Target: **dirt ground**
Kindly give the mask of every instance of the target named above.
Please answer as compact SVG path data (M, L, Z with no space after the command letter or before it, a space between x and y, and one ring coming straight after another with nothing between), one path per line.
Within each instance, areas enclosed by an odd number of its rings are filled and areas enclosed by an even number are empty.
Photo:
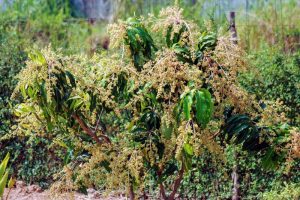
M11 189L9 193L8 200L126 200L127 198L123 195L117 195L106 197L97 191L93 189L88 189L88 195L81 194L76 192L72 193L64 194L53 194L49 192L51 191L46 190L42 190L39 186L35 185L32 185L28 186L22 182L21 181L17 181L15 188ZM8 189L6 189L4 194L4 198L5 200L8 192Z

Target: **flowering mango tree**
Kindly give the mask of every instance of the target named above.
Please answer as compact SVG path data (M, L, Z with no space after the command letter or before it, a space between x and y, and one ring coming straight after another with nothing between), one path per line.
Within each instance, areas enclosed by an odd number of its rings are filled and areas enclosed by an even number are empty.
M158 17L150 16L146 19L131 18L126 21L111 25L109 29L112 46L112 51L89 58L81 55L65 56L54 52L49 48L32 52L26 66L19 75L19 83L13 96L22 96L23 102L15 107L15 113L18 117L18 125L13 128L16 135L29 134L33 137L44 137L50 134L54 145L60 145L68 150L65 156L66 168L73 171L71 179L74 183L74 189L84 186L94 186L100 183L105 183L104 189L118 189L126 188L131 199L137 198L136 194L147 194L150 183L156 187L162 199L174 199L183 178L188 171L196 167L192 163L193 158L201 156L203 152L208 150L214 159L220 162L224 161L223 151L227 143L239 145L246 151L262 155L265 167L276 167L276 163L282 161L287 152L284 147L290 142L289 131L278 131L277 127L284 123L284 116L276 106L262 106L240 86L237 80L238 73L247 68L243 53L226 35L222 36L211 29L201 30L191 22L185 20L181 15L182 11L177 7L162 9Z

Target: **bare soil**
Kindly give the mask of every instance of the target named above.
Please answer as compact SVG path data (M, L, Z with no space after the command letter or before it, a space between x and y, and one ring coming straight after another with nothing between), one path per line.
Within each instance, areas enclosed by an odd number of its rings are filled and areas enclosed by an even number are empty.
M103 195L99 192L93 189L88 189L88 194L86 195L76 192L69 193L63 194L54 194L47 190L42 190L39 186L35 185L31 185L27 186L27 185L20 181L17 181L16 186L10 190L6 189L4 195L4 199L6 200L6 198L9 191L9 193L8 200L123 200L128 199L123 195L113 195L108 197Z

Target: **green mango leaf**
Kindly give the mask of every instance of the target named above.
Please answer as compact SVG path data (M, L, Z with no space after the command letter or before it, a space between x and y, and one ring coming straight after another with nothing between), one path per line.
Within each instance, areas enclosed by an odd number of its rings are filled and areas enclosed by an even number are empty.
M200 37L199 40L198 46L198 50L201 52L208 50L213 50L215 47L217 43L217 37L216 33L211 33L213 32L207 33L208 32L203 32Z
M73 108L75 110L79 108L83 105L84 101L80 100L75 100L75 102Z
M183 163L185 170L186 171L190 171L188 170L192 169L192 156L188 154L184 151L183 152Z
M27 98L27 94L25 88L25 87L23 84L20 88L21 93L24 99Z
M192 156L193 154L193 148L189 143L185 143L183 146L184 151L189 155Z
M44 80L40 86L40 94L41 96L43 101L46 102L47 102L47 94L46 89L45 82Z
M74 77L73 74L72 74L68 71L66 71L66 75L67 75L71 84L71 86L75 88L76 86L76 82Z
M167 125L166 122L163 122L161 126L161 131L163 136L167 139L171 139L174 127L174 125L172 124Z
M34 98L36 94L36 90L32 87L29 86L27 89L27 92L30 98Z
M222 128L222 131L220 136L224 138L227 141L236 144L242 144L243 151L244 150L245 150L249 152L264 152L265 148L270 148L270 145L266 142L265 141L261 142L260 140L259 129L251 119L248 115L237 114L230 117Z
M209 91L205 89L200 89L202 90L196 91L195 95L196 101L196 119L199 125L200 125L205 128L212 116L213 112L213 104L210 92Z
M279 157L278 156L273 148L269 148L268 150L262 159L262 166L266 169L275 169L278 165L278 161Z
M48 131L52 131L54 127L53 122L52 124L51 120L47 120L47 129Z
M82 99L82 97L78 95L75 96L71 97L66 101L76 100L81 99Z
M43 54L40 52L36 50L28 54L28 57L33 61L37 63L42 66L48 65L47 64L47 62Z
M156 51L157 49L155 46L152 38L145 27L143 25L140 20L136 19L137 18L133 18L127 21L126 35L124 39L126 45L129 45L129 47L134 65L139 72L142 69L143 63L147 61L147 59L151 59L152 55L152 50Z
M189 94L185 96L183 100L183 107L184 115L186 120L190 120L191 118L191 111L192 107L193 99L191 95L192 94Z
M21 116L20 115L28 113L33 112L35 111L34 107L31 106L24 103L20 103L22 104L19 104L16 106L15 113L17 116Z
M180 104L178 104L174 107L173 114L174 115L177 122L179 122L181 120L182 114L181 116L182 109L182 105Z
M166 37L166 42L168 47L171 47L172 45L171 38L171 34L173 27L171 26L169 26L167 30Z
M96 108L96 104L97 102L96 96L91 93L90 108L90 112L91 112Z

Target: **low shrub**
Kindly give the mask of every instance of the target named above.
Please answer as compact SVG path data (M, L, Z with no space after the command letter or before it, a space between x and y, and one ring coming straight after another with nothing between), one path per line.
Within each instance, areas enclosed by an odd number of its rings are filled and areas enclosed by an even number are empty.
M287 112L287 117L289 118L292 125L299 125L300 121L299 115L300 111L300 92L299 88L300 84L300 53L284 54L280 51L270 48L265 48L267 49L252 54L250 57L251 67L248 72L244 73L240 76L241 80L241 84L251 93L256 95L259 100L264 100L264 99L277 101L276 100L280 101L289 109Z

